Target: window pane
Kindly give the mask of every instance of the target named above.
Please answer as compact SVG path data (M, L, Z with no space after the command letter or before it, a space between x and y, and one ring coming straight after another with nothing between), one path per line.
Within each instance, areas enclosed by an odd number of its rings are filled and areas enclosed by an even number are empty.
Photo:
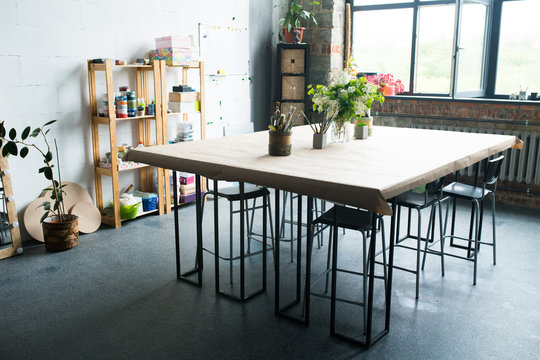
M496 83L496 94L503 94L517 93L521 89L526 90L530 93L540 91L540 68L539 64L540 54L540 38L538 24L538 15L540 11L540 1L536 0L528 1L512 1L503 3L501 25L497 74Z
M482 82L483 58L484 54L485 44L486 19L487 9L486 5L471 3L465 3L462 9L461 20L461 27L458 63L457 91L471 91L483 89Z
M450 88L451 66L455 11L455 5L445 5L443 6L419 7L418 28L418 34L416 79L414 92L421 93L432 93L449 94Z
M403 3L411 3L414 1L412 0L354 0L353 6L374 5L382 4Z
M389 73L393 74L395 79L400 79L404 85L406 93L408 91L410 71L413 9L395 9L393 10L359 11L353 13L353 41L352 56L359 71L364 72Z

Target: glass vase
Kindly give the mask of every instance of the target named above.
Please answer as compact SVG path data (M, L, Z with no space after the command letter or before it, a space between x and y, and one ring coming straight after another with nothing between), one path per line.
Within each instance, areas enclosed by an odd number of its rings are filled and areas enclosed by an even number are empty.
M337 143L342 143L350 141L351 133L350 126L350 122L348 121L334 121L332 124L331 135L332 133L332 142Z

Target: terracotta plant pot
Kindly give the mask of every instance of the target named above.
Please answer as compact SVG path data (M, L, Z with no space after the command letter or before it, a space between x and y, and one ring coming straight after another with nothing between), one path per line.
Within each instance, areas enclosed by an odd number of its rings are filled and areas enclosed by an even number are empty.
M269 131L269 140L268 149L269 155L276 156L287 156L291 154L291 143L292 131Z
M291 28L291 29L290 33L287 27L284 27L283 30L285 38L285 42L291 44L297 43L301 43L302 41L303 33L305 29L304 27L295 28ZM299 41L295 41L295 34Z
M58 217L54 216L46 218L43 222L42 225L45 246L48 251L62 251L70 249L78 245L79 228L78 227L78 215L66 214L64 222L59 222Z

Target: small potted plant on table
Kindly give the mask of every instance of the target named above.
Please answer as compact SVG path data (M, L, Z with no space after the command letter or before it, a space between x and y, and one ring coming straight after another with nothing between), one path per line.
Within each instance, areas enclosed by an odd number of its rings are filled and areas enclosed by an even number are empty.
M0 122L0 146L3 156L13 155L25 158L29 152L29 148L34 148L42 155L44 165L38 169L38 173L43 173L46 179L51 182L51 187L44 190L51 191L50 197L52 201L44 201L41 205L44 209L44 213L41 219L45 245L48 251L62 251L77 246L79 233L78 228L78 219L77 215L67 214L64 205L64 198L65 192L63 189L66 185L62 184L56 140L54 142L57 161L57 170L58 180L55 179L53 169L55 165L53 163L53 154L46 136L50 130L45 128L52 124L57 120L52 120L39 127L32 130L30 126L26 127L18 139L15 127L7 131L4 122ZM31 138L36 138L40 136L44 139L44 145L38 146L37 141L32 141Z
M285 16L279 20L280 27L282 25L286 44L287 43L301 43L303 35L304 27L301 26L303 21L306 25L309 20L317 27L317 21L313 13L307 10L295 0L290 0ZM321 4L317 1L307 2L306 7L310 7ZM275 5L278 6L283 7L283 5Z

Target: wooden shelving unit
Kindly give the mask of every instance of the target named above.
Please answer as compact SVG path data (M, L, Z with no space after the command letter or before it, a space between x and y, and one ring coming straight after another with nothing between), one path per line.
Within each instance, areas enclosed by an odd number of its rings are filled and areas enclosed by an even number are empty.
M150 192L154 191L152 181L152 167L144 165L133 168L118 170L118 160L116 125L117 121L137 121L138 140L146 146L152 146L152 140L158 145L163 144L162 88L162 69L165 65L164 61L155 61L150 65L113 65L112 60L108 59L104 64L95 64L90 61L88 63L88 71L92 135L95 184L97 206L102 214L102 222L113 226L117 228L121 226L120 205L119 174L126 171L139 170L141 190ZM114 70L122 68L134 69L136 73L136 92L138 98L144 98L147 104L151 103L149 73L153 71L153 90L155 102L155 115L140 116L117 119L115 115L114 78ZM96 71L103 71L105 75L109 117L100 117L97 112ZM100 157L99 134L98 125L109 126L109 142L111 154L111 169L99 167ZM113 215L104 215L102 175L112 177L113 207ZM163 169L157 167L158 183L158 189L155 189L158 194L164 194ZM161 198L158 204L158 209L152 212L164 213L164 202ZM155 121L155 139L152 139L151 131L151 121Z
M204 62L200 61L196 62L192 62L189 66L174 66L166 65L162 67L162 95L164 106L162 107L163 129L163 139L164 143L168 143L168 116L175 116L182 115L184 121L188 121L190 113L200 113L200 125L201 139L205 139L205 127L206 123L205 118L205 85ZM193 112L167 113L168 108L167 103L169 99L168 92L166 88L166 69L172 69L170 68L181 70L182 72L182 85L189 85L188 76L188 70L194 70L199 72L199 88L198 98L200 102L200 110ZM164 170L164 182L166 198L165 212L167 213L171 211L171 201L169 200L172 193L170 186L170 170ZM206 182L204 178L201 178L201 189L206 192ZM184 205L178 202L179 199L175 199L176 205Z
M116 123L122 121L137 121L138 140L146 146L152 146L152 139L156 145L168 144L167 117L174 115L182 115L184 121L188 121L189 113L200 113L201 139L205 139L205 105L204 62L195 61L186 66L169 66L163 61L153 61L151 65L115 65L109 59L103 64L95 64L88 60L88 72L89 86L94 168L96 195L96 204L102 214L102 222L118 228L121 224L119 199L120 195L119 182L119 174L128 171L139 171L141 190L147 192L157 192L159 197L158 210L143 212L140 216L156 212L160 214L171 212L171 204L170 171L157 168L158 189L153 189L152 178L153 168L147 164L125 169L119 169L117 157ZM114 79L114 70L124 68L133 69L136 73L136 88L137 98L144 98L146 103L151 103L149 73L153 72L153 90L155 102L155 115L150 115L122 118L115 118ZM199 71L200 90L198 96L200 103L200 111L181 113L167 113L168 95L166 76L167 68L176 68L182 71L182 85L188 85L188 71L192 69ZM105 73L109 117L100 117L97 110L96 75L100 70ZM109 142L111 154L111 168L100 167L99 125L109 126ZM102 175L112 177L113 203L113 215L104 215ZM151 121L155 121L155 139L151 137ZM206 191L205 182L202 178L202 191Z

